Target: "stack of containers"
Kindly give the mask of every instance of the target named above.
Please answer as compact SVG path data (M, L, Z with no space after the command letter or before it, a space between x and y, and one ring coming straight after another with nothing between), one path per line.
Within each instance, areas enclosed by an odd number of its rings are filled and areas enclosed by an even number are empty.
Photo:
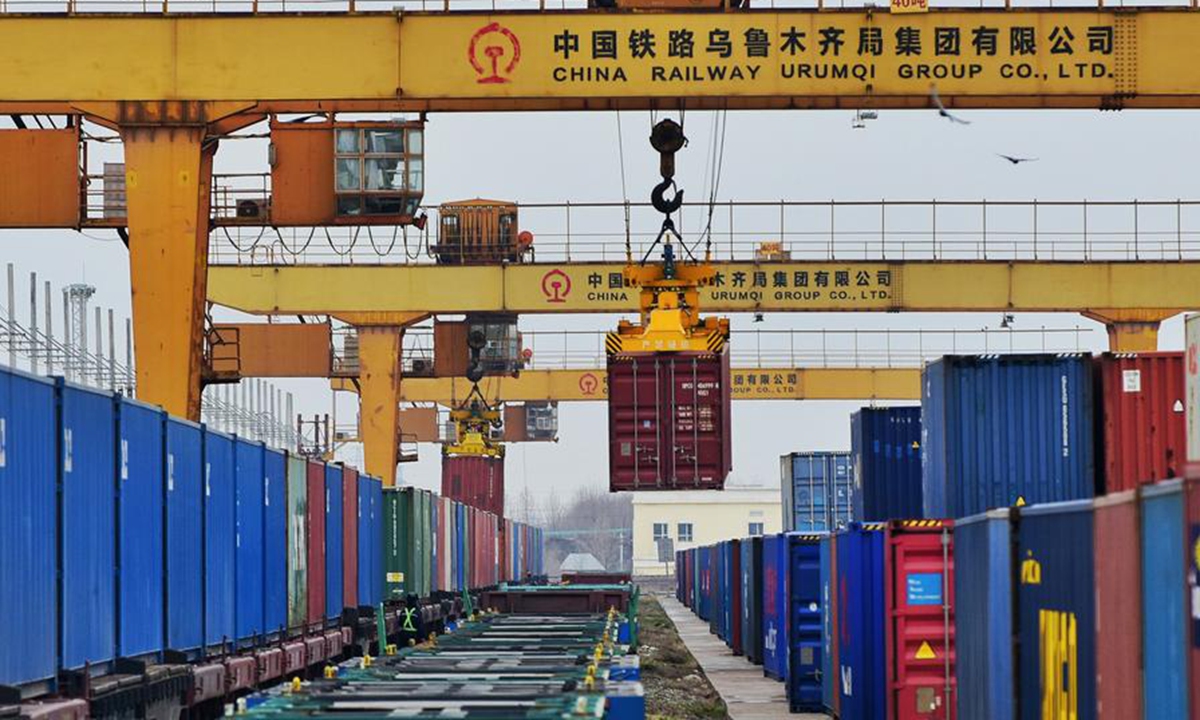
M925 517L961 518L997 507L1092 498L1095 485L1093 442L1093 402L1092 361L1083 355L1013 355L1005 356L948 356L926 365L922 374L922 452Z
M804 452L781 456L781 487L784 531L813 532L828 531L846 525L852 518L851 492L854 483L850 455L844 452Z
M853 466L853 517L862 521L883 521L925 517L922 486L921 447L921 407L890 407L886 408L863 408L851 415L851 454Z

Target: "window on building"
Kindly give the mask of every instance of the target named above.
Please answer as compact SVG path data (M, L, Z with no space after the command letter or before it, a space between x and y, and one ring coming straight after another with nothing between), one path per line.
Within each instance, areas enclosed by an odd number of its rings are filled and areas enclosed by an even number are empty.
M750 522L748 528L750 536L760 536L764 534L764 523L758 522Z
M653 539L656 540L668 538L668 523L653 523Z
M677 532L678 541L683 542L693 542L693 523L678 523Z
M391 128L341 128L336 131L335 186L337 197L337 214L341 216L372 215L411 215L416 212L423 190L423 141L421 129L396 126Z

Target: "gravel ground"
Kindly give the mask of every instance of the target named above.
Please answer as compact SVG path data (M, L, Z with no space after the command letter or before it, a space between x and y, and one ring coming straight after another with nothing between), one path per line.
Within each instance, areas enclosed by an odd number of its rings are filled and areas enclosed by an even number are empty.
M639 608L639 655L641 659L641 676L645 692L648 720L724 720L728 718L726 706L678 635L675 627L654 597L643 594Z

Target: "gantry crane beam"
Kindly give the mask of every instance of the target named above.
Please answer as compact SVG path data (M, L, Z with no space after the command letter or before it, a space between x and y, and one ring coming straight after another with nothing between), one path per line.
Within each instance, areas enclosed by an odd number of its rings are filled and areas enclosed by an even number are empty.
M717 263L718 283L701 291L701 305L708 313L836 311L991 312L1080 312L1107 325L1113 351L1146 351L1156 349L1158 322L1188 308L1200 307L1200 262L899 261L895 262ZM212 266L209 272L209 298L214 302L254 314L340 314L351 310L408 311L432 308L441 313L483 312L538 313L637 313L637 289L621 287L621 264L573 263L467 267L429 266Z
M920 400L920 369L915 367L847 367L813 368L742 367L731 369L731 389L734 400ZM480 382L481 391L490 402L536 402L540 401L579 402L605 401L607 397L607 375L604 369L580 370L524 370L516 377L492 377ZM400 392L401 402L433 403L451 408L470 392L471 384L464 378L430 378L409 376L402 381ZM356 384L343 378L331 379L331 387L335 390L357 392Z
M568 110L674 107L751 109L859 107L894 108L929 107L932 83L946 104L963 107L1065 108L1200 107L1200 15L1190 8L1091 8L936 9L926 14L893 14L873 9L620 12L611 10L253 15L8 15L0 18L0 113L89 112L87 104L171 101L233 101L253 103L245 112Z

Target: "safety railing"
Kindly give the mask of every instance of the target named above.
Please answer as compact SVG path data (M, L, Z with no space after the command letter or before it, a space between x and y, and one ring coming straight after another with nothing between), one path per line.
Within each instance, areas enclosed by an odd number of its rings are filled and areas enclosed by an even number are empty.
M897 329L820 329L734 330L728 343L733 367L754 368L913 368L935 358L950 354L1072 353L1093 351L1104 348L1105 336L1100 328L1078 326L1069 328ZM521 331L522 346L527 352L522 367L526 370L593 370L605 367L604 332L583 331ZM403 356L406 370L411 370L413 362L433 363L432 329L419 328L405 333Z
M1200 259L1200 200L1027 200L1005 201L977 200L743 201L685 204L675 219L685 241L677 256L702 258L708 250L714 260L753 262L804 261L1176 261ZM429 206L426 229L373 227L281 228L251 226L222 221L211 237L210 261L216 264L419 264L436 262L429 249L437 244L437 208ZM663 218L647 203L594 202L590 203L534 203L518 205L520 227L534 233L533 255L538 263L587 262L625 262L627 243L636 260L650 252Z
M95 14L211 14L332 13L456 12L532 11L551 10L581 10L589 7L588 0L0 0L0 13ZM1195 7L1193 0L1158 0L1154 2L1116 2L1106 0L931 0L930 7L971 9L1074 8ZM753 9L831 9L886 7L889 3L866 0L750 0L732 8L733 2L726 2L725 12L739 12L742 7ZM704 7L715 10L723 9L719 0L713 0Z

